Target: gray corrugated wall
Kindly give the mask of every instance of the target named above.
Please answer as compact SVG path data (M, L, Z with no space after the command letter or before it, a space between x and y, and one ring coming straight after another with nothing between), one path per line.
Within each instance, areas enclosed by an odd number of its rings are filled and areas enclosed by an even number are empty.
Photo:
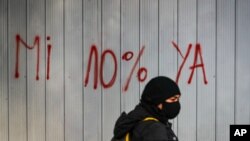
M178 118L172 121L174 130L178 135L180 140L191 141L229 141L229 124L250 124L250 65L249 61L250 47L250 0L244 0L98 0L0 0L0 141L108 141L112 136L114 122L122 111L130 111L139 101L140 95L147 81L151 78L158 75L166 75L175 80L184 60L173 46L172 41L176 42L184 56L191 42L193 47L183 67L179 80L182 93L182 110ZM16 37L17 33L29 46L33 45L35 36L39 36L40 41L39 70L39 80L36 80L37 46L32 50L24 48L21 43L19 58L19 78L15 78L16 54ZM84 87L86 77L91 46L95 46L98 51L99 67L100 71L101 52L107 52L103 59L102 75L98 71L98 85L94 90L94 63L92 62L88 85ZM188 84L195 53L194 47L196 43L200 43L202 50L202 55L208 84L204 84L204 79L201 67L196 69L192 81ZM130 81L128 89L124 92L124 86L137 56L145 45L144 51ZM109 83L114 73L114 62L111 53L115 55L117 63L117 72L115 81L108 89L101 86L100 77L102 76L105 84ZM143 67L147 68L147 79L143 82L139 82L136 76L137 70ZM131 60L125 61L122 57L126 51L131 51L135 54ZM50 62L50 79L46 79L48 66ZM50 60L48 50L48 45L52 46Z

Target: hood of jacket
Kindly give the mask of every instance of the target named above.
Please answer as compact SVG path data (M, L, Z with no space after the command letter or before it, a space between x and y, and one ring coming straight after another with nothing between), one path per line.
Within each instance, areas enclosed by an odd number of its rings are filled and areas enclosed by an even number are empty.
M140 104L136 106L134 110L133 110L127 114L124 111L117 120L115 125L114 132L114 137L115 139L119 139L125 136L129 131L133 130L134 127L141 121L145 118L151 116Z

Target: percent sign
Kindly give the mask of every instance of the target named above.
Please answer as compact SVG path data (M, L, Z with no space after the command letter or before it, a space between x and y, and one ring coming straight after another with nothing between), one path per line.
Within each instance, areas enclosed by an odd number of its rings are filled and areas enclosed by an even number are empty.
M88 84L91 70L91 65L93 61L94 65L94 82L93 80L94 85L93 88L96 89L98 85L98 78L100 79L101 83L101 84L104 88L108 88L112 86L115 82L117 75L117 58L112 50L108 49L104 50L101 54L101 61L99 65L99 61L98 57L99 55L97 47L94 45L92 45L90 52L89 57L86 74L84 84L85 88ZM107 55L110 55L113 60L114 64L114 72L112 78L107 82L108 81L104 81L103 74L104 70L104 67L103 67L106 61L106 59L105 59ZM139 61L144 51L145 47L143 46L139 52L139 53L126 80L125 85L123 88L123 91L127 91L129 86L130 81L132 76L135 71L136 66L139 65ZM140 83L141 82L145 80L147 76L147 72L146 68L142 67L137 71L137 77ZM132 59L133 57L133 52L129 51L125 53L124 53L122 57L123 60L128 61ZM99 76L100 73L100 78Z
M127 91L129 86L129 84L131 80L131 78L134 73L136 66L140 65L139 64L140 57L141 57L144 51L145 47L144 45L139 52L138 56L137 56L136 60L133 65L132 69L130 71L129 75L126 80L125 85L123 88L124 91ZM137 78L139 82L142 82L146 79L147 75L147 69L144 67L140 67L138 71L137 72ZM125 53L124 53L122 57L123 60L128 61L132 59L133 57L133 52L129 51ZM142 78L142 74L144 73L144 75Z

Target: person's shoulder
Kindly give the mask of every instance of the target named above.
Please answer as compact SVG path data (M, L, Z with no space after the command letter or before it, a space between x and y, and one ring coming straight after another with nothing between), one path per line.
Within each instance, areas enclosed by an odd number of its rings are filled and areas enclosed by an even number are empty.
M138 125L134 130L134 136L139 136L136 138L145 139L146 139L150 141L152 140L156 141L160 140L158 141L163 141L167 140L166 127L164 124L158 121L154 121L150 120L151 121L141 121Z
M135 130L141 134L147 134L149 133L154 134L158 134L158 133L160 134L166 132L166 126L162 123L158 121L150 120L146 121L144 121L138 122L140 123L136 126Z
M164 130L165 132L166 128L165 124L162 123L162 122L150 120L148 121L144 121L141 123L144 123L146 128L144 129L151 130Z

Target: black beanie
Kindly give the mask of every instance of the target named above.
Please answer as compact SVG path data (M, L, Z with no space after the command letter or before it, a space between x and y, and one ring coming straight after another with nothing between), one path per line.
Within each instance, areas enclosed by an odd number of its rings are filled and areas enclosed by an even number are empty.
M181 94L178 86L174 81L167 77L163 76L159 76L150 80L146 85L143 91L141 99L143 103L144 102L145 102L149 104L157 105L163 102L167 99L178 94L180 95Z

